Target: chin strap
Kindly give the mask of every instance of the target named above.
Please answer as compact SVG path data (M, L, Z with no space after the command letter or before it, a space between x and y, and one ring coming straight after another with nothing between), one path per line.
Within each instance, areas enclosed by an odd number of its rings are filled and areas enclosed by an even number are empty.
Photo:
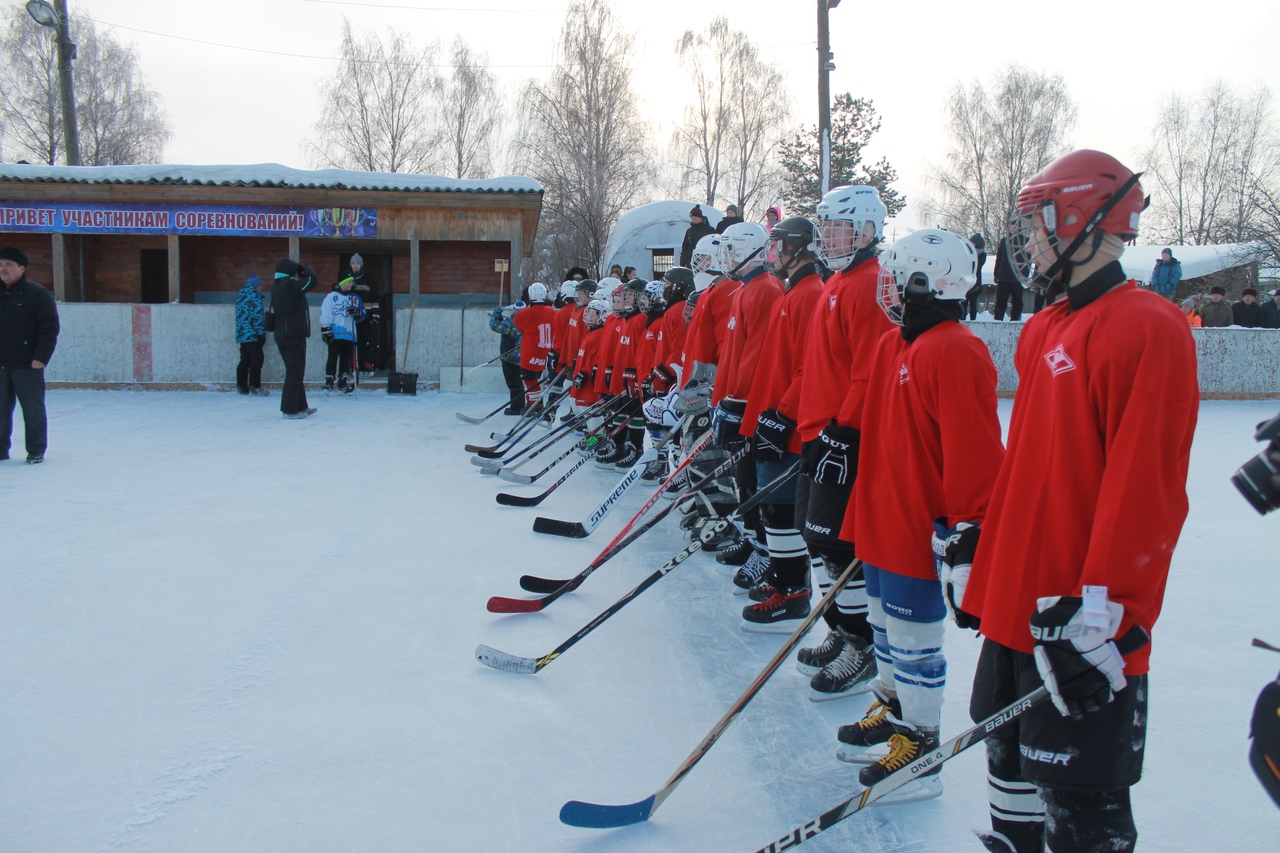
M1110 212L1138 182L1144 172L1139 172L1134 174L1105 202L1098 208L1067 247L1065 251L1057 252L1058 257L1052 265L1040 275L1051 283L1046 289L1046 295L1056 295L1066 290L1069 285L1073 265L1086 263L1095 256L1105 232L1095 230ZM1093 250L1088 259L1078 260L1072 259L1074 254L1090 236L1093 236ZM1054 287L1059 272L1061 272L1061 291ZM1149 203L1149 196L1144 205L1144 209Z

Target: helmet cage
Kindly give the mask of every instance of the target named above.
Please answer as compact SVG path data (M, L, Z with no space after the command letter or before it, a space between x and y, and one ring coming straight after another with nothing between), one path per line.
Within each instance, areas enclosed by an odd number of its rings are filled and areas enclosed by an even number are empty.
M877 302L892 322L902 324L904 306L909 303L918 304L932 300L961 302L977 281L976 252L971 243L957 235L935 229L921 229L898 240L881 257L877 285Z
M720 249L722 239L719 234L712 234L703 236L698 242L691 256L690 267L694 274L695 289L700 291L706 289L717 278L722 274L720 268L721 264Z

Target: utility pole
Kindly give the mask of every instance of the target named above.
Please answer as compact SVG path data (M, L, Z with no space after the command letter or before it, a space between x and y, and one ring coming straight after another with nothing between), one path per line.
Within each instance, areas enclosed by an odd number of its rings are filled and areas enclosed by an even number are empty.
M831 118L830 71L835 69L830 44L828 11L839 4L840 0L817 0L818 54L819 137L820 151L820 196L824 196L830 188L831 157L830 148Z
M72 70L72 62L76 57L76 46L70 39L68 10L66 0L55 0L52 6L45 0L28 0L26 8L31 17L40 25L56 31L60 97L63 126L66 165L77 166L81 164Z

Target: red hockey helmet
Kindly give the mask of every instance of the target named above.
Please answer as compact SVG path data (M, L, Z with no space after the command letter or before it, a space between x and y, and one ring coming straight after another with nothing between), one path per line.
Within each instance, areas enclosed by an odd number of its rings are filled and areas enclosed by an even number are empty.
M1108 234L1125 241L1138 235L1140 213L1149 205L1138 180L1142 173L1134 173L1109 154L1084 148L1060 157L1028 181L1019 193L1009 229L1011 255L1015 269L1032 287L1044 287L1064 265L1072 262L1076 251L1089 237ZM1033 271L1033 262L1044 257L1044 248L1051 248L1057 260L1046 269Z

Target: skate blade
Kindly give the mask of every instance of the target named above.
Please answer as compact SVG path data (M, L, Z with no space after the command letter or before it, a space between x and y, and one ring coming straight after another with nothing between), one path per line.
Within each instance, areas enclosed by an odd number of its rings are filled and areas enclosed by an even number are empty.
M739 567L729 566L716 562L714 565L716 571L720 574L730 578L736 576ZM740 593L735 584L734 589L734 594L740 594L745 593L745 590Z
M842 744L836 750L836 758L843 762L858 765L866 765L874 763L888 753L886 749L860 748L854 745Z
M939 797L943 792L943 787L941 777L936 775L916 779L900 788L869 804L870 807L902 805L929 800Z
M773 634L790 634L794 632L796 626L800 623L801 619L788 619L779 622L767 623L756 623L743 620L740 625L742 631L750 633Z
M827 693L811 690L809 698L811 702L824 702L837 700L851 697L864 695L871 691L871 679L853 685L850 689L837 693Z
M822 668L810 665L807 665L797 661L796 668L799 673L810 678L820 672Z
M738 587L735 583L733 590L733 594L736 596L740 596L747 595L749 591L749 588L744 588ZM736 575L736 571L734 574Z

